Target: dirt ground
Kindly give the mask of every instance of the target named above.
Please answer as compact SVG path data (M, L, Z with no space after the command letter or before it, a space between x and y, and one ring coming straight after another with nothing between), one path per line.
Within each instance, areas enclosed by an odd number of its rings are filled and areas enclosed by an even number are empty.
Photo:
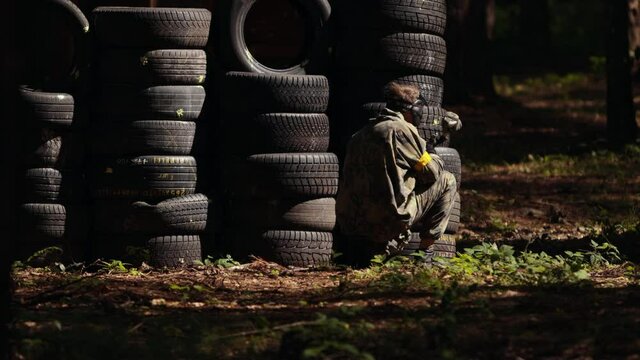
M312 270L290 269L259 260L227 269L213 266L166 271L143 267L121 271L107 263L63 272L46 269L23 268L15 271L13 357L19 359L99 359L125 358L148 359L283 359L294 358L347 359L504 358L509 359L612 358L640 359L640 281L631 263L592 271L589 281L568 285L510 286L487 282L460 284L454 279L419 278L421 273L372 272L339 267ZM452 107L464 120L464 129L452 141L463 157L462 205L464 227L460 236L460 248L483 241L522 244L533 243L548 251L561 243L581 245L594 234L627 234L637 221L640 208L640 151L637 145L613 153L604 148L604 82L583 74L522 79L497 79L501 101L477 106ZM319 342L308 341L310 337L323 339ZM633 243L640 239L625 237Z

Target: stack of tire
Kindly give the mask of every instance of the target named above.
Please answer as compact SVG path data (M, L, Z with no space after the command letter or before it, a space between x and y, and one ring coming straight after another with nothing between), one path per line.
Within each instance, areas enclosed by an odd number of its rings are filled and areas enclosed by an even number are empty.
M19 91L25 110L25 128L23 132L24 157L22 162L24 169L20 183L23 203L19 205L20 242L17 246L19 256L27 256L40 249L54 246L62 248L67 260L76 261L82 259L84 255L82 232L83 221L77 218L85 213L83 192L84 184L80 161L83 148L76 146L73 136L79 136L72 126L74 114L74 99L70 94L36 91L27 87L21 87Z
M393 81L403 84L412 84L418 87L428 108L417 127L420 134L444 160L447 169L455 175L459 186L461 181L460 157L456 150L449 147L449 135L443 126L446 112L442 107L443 85L443 76L446 60L446 44L443 38L447 16L446 0L353 0L338 3L335 13L337 17L338 33L335 58L337 67L334 83L337 95L335 108L341 129L337 140L338 152L342 154L351 135L363 126L370 118L374 117L385 107L383 90L386 84ZM450 257L455 254L455 238L446 235L427 250L433 250L437 256ZM448 235L457 232L460 219L460 203L458 194L447 231ZM407 252L411 252L419 247L419 236L415 233Z
M339 166L337 156L327 152L329 145L329 120L325 113L329 98L328 79L322 75L289 75L228 72L224 82L222 126L225 132L227 162L225 168L228 206L225 235L228 247L235 257L244 258L249 255L259 256L289 266L321 266L329 264L331 259L335 221L335 197L337 193Z
M76 106L73 95L78 89L78 79L83 76L86 62L83 51L89 29L89 23L80 10L71 1L43 1L40 5L38 16L52 17L69 28L73 36L74 54L70 71L61 75L57 82L44 78L33 78L28 80L42 85L43 89L34 89L31 85L20 86L18 90L21 108L20 130L22 144L18 184L19 192L18 217L19 235L14 248L19 258L27 257L44 248L55 247L62 249L64 260L72 262L83 260L85 254L86 222L82 217L86 212L85 186L82 165L84 150L82 144L82 132L76 114ZM48 260L59 259L60 253L53 251L46 256L55 255Z
M337 155L327 152L329 147L329 120L326 114L329 98L328 78L320 75L326 68L329 57L327 26L331 9L327 0L316 0L296 2L305 27L306 45L300 57L292 61L288 68L276 69L260 63L259 58L251 53L251 47L245 36L246 20L254 9L255 0L221 0L216 3L216 58L227 73L220 85L222 114L219 127L223 133L221 147L225 206L221 247L240 259L253 255L275 261L288 266L322 266L330 263L333 246L333 232L335 225L335 196L337 192L339 167ZM264 14L261 22L254 24L256 32L263 26L268 34L270 24L278 24L285 14L274 17Z
M96 34L95 63L97 63L95 100L92 121L91 160L88 171L93 208L93 225L96 255L100 257L120 257L133 248L147 249L150 263L156 267L190 265L201 258L200 234L205 230L209 202L205 195L195 194L197 175L196 159L192 155L193 144L205 98L206 55L203 49L207 45L211 15L207 9L100 7L92 11Z

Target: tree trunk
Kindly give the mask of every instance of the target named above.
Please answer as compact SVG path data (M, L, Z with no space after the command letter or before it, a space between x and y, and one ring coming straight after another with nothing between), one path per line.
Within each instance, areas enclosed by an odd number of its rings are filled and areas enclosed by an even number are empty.
M640 75L640 0L629 0L629 24L630 22L629 31L629 50L632 55L633 53L632 71L633 75L637 77Z
M466 53L465 76L472 96L484 99L493 99L496 95L493 83L493 64L492 57L493 51L491 50L495 20L495 0L471 0L467 31Z
M628 0L607 0L609 18L606 41L607 45L607 133L610 144L615 147L619 147L625 144L634 142L637 136L638 128L635 117L631 73L631 58L629 52L629 15L630 9Z
M471 100L484 100L494 98L496 94L493 84L493 71L490 46L493 34L493 27L495 20L495 0L448 0L448 20L446 36L448 52L447 63L447 68L445 72L445 103L452 103L467 102Z
M542 66L549 65L550 59L549 55L551 39L550 32L549 5L548 0L521 0L520 7L520 31L521 45L524 53L528 54L527 65L531 65Z

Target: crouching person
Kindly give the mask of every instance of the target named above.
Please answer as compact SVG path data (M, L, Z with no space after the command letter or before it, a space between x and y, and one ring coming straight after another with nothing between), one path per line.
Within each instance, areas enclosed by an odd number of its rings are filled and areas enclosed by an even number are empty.
M367 265L372 256L378 254L396 255L409 243L411 228L420 233L422 247L429 246L443 235L450 217L456 191L456 181L453 175L443 169L443 161L436 155L428 152L425 140L419 136L416 126L420 122L425 106L419 98L419 89L414 86L390 83L385 90L386 109L376 118L370 119L368 124L352 136L348 145L336 205L337 219L340 231L347 241L347 256L358 266Z

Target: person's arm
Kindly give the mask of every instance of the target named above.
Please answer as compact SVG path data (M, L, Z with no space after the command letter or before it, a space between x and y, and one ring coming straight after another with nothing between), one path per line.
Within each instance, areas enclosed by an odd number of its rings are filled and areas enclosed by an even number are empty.
M444 168L443 162L438 155L429 153L426 148L426 142L415 132L408 129L406 130L400 129L395 132L395 145L396 157L400 165L405 168L414 171L416 175L416 179L424 184L432 184L439 178Z

